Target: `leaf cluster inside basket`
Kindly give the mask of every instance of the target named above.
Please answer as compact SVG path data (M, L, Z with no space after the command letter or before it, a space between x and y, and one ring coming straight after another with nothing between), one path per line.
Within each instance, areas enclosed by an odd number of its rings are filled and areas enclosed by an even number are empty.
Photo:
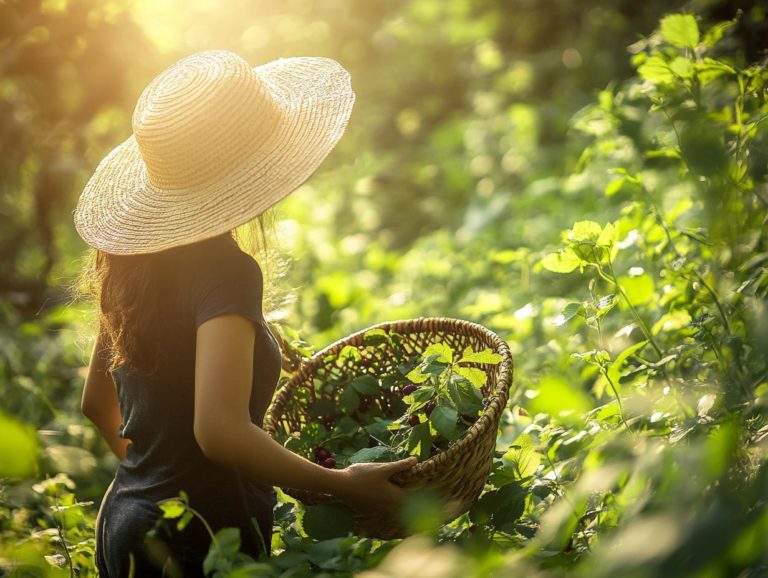
M402 335L373 328L364 335L364 347L345 346L336 354L322 360L335 370L313 376L312 388L304 388L294 393L284 411L306 414L306 424L283 440L286 448L328 467L345 467L354 462L391 461L414 455L422 461L444 450L461 438L486 406L481 390L487 379L485 372L473 365L498 363L501 357L488 349L476 352L469 346L461 352L455 351L446 343L431 343L419 354L405 355L400 346Z

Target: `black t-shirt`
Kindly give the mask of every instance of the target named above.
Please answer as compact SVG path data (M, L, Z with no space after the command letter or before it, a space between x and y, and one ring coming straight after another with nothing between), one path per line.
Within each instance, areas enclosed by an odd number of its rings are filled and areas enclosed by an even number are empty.
M256 557L263 549L258 532L263 535L267 555L270 551L273 508L276 502L276 491L272 487L244 476L238 470L210 461L202 452L193 434L195 345L197 327L210 318L227 313L236 313L252 321L256 330L252 389L249 408L252 422L261 426L280 374L281 360L279 344L262 315L263 278L261 269L256 261L224 235L171 250L157 295L168 303L155 347L166 348L167 360L153 375L143 375L128 363L118 366L113 373L121 409L122 424L117 434L130 440L125 460L119 465L112 488L103 500L97 532L97 561L102 577L127 576L128 552L136 550L140 537L159 517L158 500L178 496L180 490L187 492L191 506L202 514L215 532L222 527L237 527L241 529L242 550ZM202 561L211 539L202 524L194 519L184 531L167 539L174 553L190 567L184 573L202 571ZM138 563L146 563L139 552Z

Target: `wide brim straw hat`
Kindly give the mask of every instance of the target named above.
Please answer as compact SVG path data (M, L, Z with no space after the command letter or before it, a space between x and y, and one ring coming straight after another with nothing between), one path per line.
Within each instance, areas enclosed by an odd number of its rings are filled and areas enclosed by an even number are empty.
M152 80L141 93L132 116L133 134L104 157L84 187L74 211L75 229L88 245L111 254L150 253L210 238L246 223L291 193L309 178L333 148L345 130L355 98L348 72L336 61L323 57L286 57L253 68L238 54L224 50L208 50L183 57Z

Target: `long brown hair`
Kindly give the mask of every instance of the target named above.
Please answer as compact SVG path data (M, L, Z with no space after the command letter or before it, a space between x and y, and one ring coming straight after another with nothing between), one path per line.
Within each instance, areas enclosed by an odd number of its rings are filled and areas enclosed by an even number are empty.
M155 347L155 342L146 336L163 336L168 330L165 313L175 305L174 300L160 299L158 290L171 281L167 276L182 253L194 248L194 242L181 250L177 248L147 254L125 255L110 254L90 247L81 271L72 288L76 298L83 297L91 299L97 308L99 325L105 336L107 351L98 352L106 358L109 371L127 361L135 368L147 373L155 372L165 357L165 350ZM276 212L273 206L246 225L219 235L257 260L264 274L263 310L266 318L288 300L290 291L285 289L279 294L276 289L286 272L289 261L274 249L272 240L276 240ZM258 240L253 227L258 222L259 233ZM278 330L275 336L283 342Z

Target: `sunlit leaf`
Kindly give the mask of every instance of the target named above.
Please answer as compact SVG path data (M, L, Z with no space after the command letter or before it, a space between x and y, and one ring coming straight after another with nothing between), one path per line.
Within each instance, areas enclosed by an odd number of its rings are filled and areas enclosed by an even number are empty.
M660 29L661 34L665 41L675 46L686 48L695 48L699 41L699 28L693 15L689 14L674 14L664 17L661 21Z
M422 355L426 357L433 355L437 355L436 360L440 362L449 363L453 361L454 350L446 343L432 343L427 346Z
M456 373L464 377L472 383L475 387L480 388L486 384L487 380L487 374L482 369L460 366L458 366L453 369Z
M655 287L653 279L651 275L646 273L638 276L623 276L618 279L620 285L630 301L634 305L642 305L651 301L654 297Z
M675 76L669 67L668 63L662 58L658 56L650 56L643 64L638 67L638 74L644 79L654 84L663 84L675 81Z
M496 364L500 362L502 358L501 354L494 353L490 348L486 348L480 351L474 352L472 346L470 345L465 348L459 363L466 362L472 362L492 364Z
M555 273L568 273L573 271L581 264L581 260L568 248L566 248L554 253L549 254L544 257L541 262L544 268Z
M0 413L0 477L24 478L33 475L37 472L37 455L39 448L38 440L34 429L18 420L4 413Z

